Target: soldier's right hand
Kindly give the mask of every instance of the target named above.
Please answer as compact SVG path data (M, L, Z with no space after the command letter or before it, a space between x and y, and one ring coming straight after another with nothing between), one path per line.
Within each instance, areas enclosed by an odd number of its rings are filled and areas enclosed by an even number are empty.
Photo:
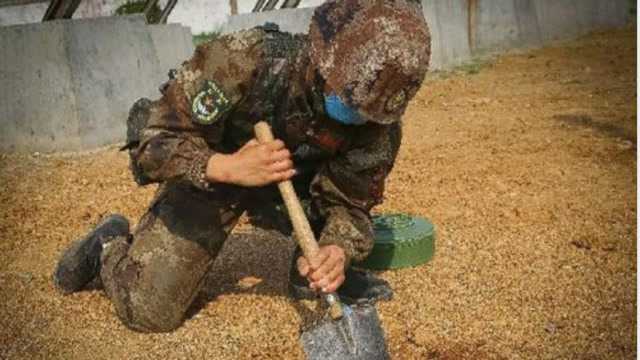
M229 155L223 154L214 154L208 161L206 172L207 181L232 184L248 187L256 187L287 180L294 176L295 172L290 152L286 149L285 145L281 140L277 140L265 143L259 143L255 138L247 143L235 153Z

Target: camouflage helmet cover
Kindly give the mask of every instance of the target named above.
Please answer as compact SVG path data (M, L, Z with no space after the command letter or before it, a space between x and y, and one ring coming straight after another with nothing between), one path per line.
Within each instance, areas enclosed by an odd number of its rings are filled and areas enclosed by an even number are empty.
M429 66L430 52L430 34L419 3L409 0L330 0L315 10L309 32L311 43L311 61L325 81L327 86L348 104L357 108L360 113L373 122L388 124L399 121L409 100L415 95Z

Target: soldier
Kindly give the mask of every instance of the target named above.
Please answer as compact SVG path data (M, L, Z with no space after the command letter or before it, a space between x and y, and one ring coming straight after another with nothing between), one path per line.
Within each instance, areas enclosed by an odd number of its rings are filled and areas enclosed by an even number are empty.
M246 211L254 224L278 229L287 234L291 231L275 182L291 179L304 203L321 248L318 258L306 259L298 251L292 263L290 288L295 297L313 296L319 291L336 291L348 302L391 297L387 282L351 267L351 262L363 260L372 249L374 239L369 210L382 200L385 179L391 170L401 141L400 120L410 99L417 93L427 69L430 55L430 36L419 5L409 0L344 0L327 2L315 11L308 36L279 32L276 26L268 25L224 36L198 47L193 55L161 88L162 97L158 101L140 100L131 108L127 134L132 170L139 184L160 183L157 194L131 236L126 218L112 215L64 252L54 275L55 284L64 294L78 291L98 275L121 320L133 330L164 333L180 326L220 248L241 214ZM263 145L255 142L252 125L263 119L270 124L278 140Z

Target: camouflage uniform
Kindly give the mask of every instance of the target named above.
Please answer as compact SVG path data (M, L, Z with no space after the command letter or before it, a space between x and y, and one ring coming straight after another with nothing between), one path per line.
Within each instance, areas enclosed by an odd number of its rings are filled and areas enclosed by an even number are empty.
M340 84L340 89L349 89L348 99L355 104L369 102L368 114L386 114L361 126L346 126L328 118L323 107L323 95L327 80L334 89L340 81L354 79L348 74L328 77L327 65L311 58L326 50L316 45L322 42L332 42L330 23L312 30L310 36L325 37L314 45L308 36L283 33L273 26L265 26L225 36L198 47L193 57L178 70L170 74L170 80L161 87L162 96L158 101L140 100L132 108L129 119L128 145L133 173L140 184L162 183L152 203L131 237L120 237L105 245L102 255L101 279L108 295L114 303L118 314L128 327L141 331L169 331L179 326L198 291L205 275L239 216L246 211L253 223L275 227L286 233L290 232L290 226L276 187L246 188L224 184L210 184L205 179L206 162L215 153L233 153L254 137L253 125L263 119L270 124L276 137L284 142L291 152L298 175L292 179L299 195L304 201L321 245L335 244L343 248L350 262L364 259L372 248L373 232L369 214L371 208L382 201L385 179L391 170L399 148L401 136L400 118L408 100L415 94L422 78L400 78L405 84L399 87L375 85L375 75L381 73L375 56L356 60L374 65L367 79L370 93L366 90L367 84ZM330 3L345 16L357 14L357 8L341 10ZM383 109L371 108L380 102ZM337 54L343 49L329 49ZM343 65L333 64L339 70ZM395 23L381 24L388 27Z

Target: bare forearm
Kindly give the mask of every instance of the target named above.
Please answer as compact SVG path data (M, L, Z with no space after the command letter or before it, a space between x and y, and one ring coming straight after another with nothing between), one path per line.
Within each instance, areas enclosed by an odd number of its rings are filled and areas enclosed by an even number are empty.
M232 167L230 163L233 161L232 155L217 153L210 157L207 164L206 173L206 178L208 182L215 183L231 183L232 178L232 174L230 170Z

